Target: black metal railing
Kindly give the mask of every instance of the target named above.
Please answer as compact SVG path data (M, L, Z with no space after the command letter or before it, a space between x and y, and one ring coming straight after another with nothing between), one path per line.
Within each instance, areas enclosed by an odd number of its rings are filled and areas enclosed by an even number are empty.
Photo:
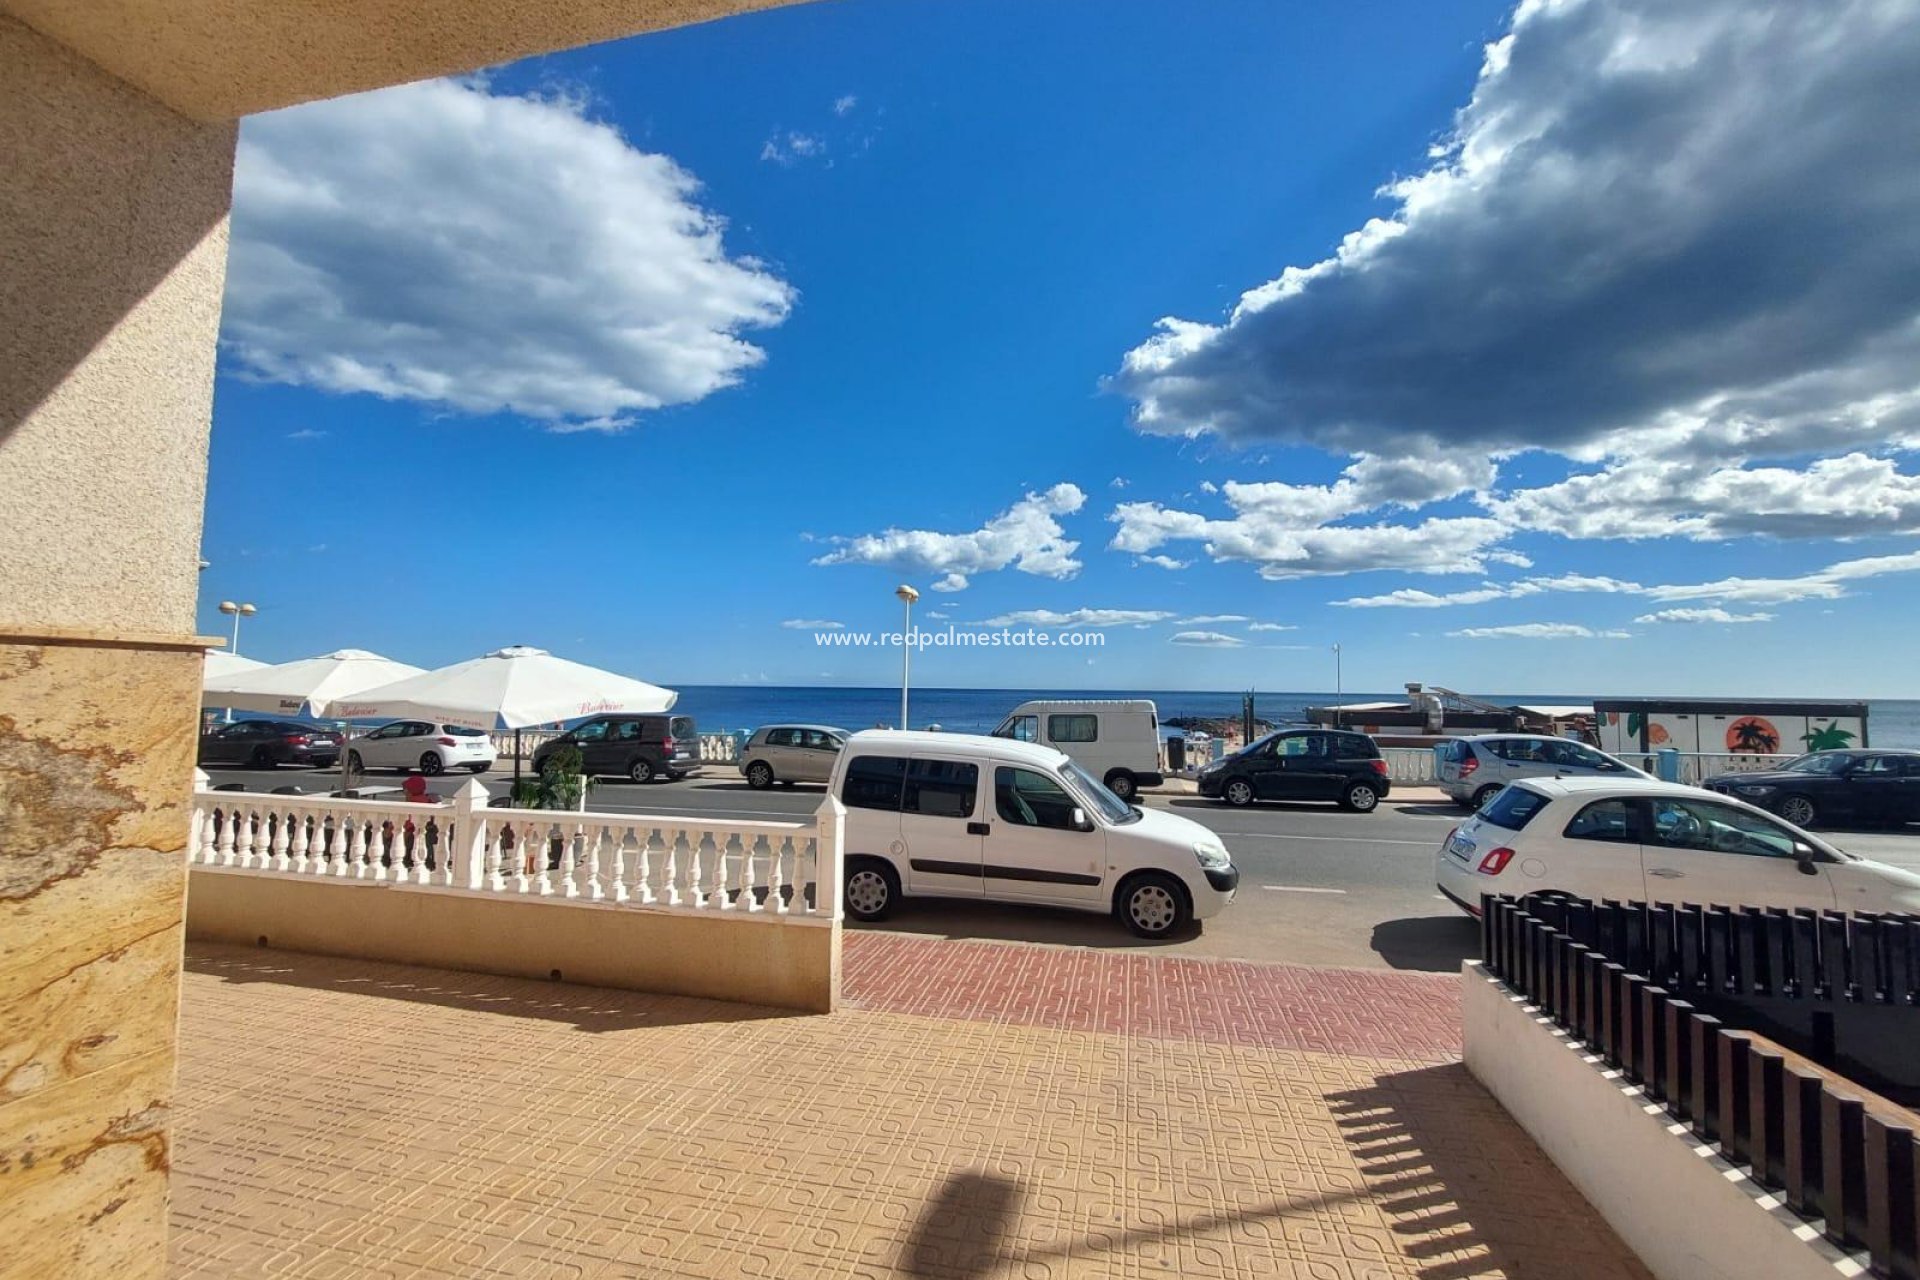
M1825 1235L1843 1248L1866 1250L1876 1275L1920 1280L1920 1153L1909 1114L1867 1099L1812 1062L1704 1011L1701 1003L1743 992L1823 1002L1850 1002L1897 1010L1915 1033L1909 1050L1920 1056L1920 1010L1915 1007L1915 949L1920 923L1909 917L1856 917L1558 900L1526 904L1490 896L1483 899L1482 951L1488 970L1631 1081L1802 1216L1822 1220Z

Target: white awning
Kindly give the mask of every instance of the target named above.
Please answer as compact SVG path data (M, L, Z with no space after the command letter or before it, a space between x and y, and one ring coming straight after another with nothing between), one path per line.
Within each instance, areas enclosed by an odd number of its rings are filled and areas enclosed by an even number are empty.
M516 646L364 691L332 704L331 714L345 718L422 717L485 730L521 728L576 719L600 713L668 711L676 703L678 693L631 678L553 656L543 649Z

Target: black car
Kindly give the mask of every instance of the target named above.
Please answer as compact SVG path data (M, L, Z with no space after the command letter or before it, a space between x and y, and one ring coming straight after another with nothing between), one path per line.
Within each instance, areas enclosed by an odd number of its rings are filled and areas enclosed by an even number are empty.
M1767 809L1801 828L1833 824L1901 824L1920 821L1920 751L1856 749L1823 751L1804 755L1775 770L1722 774L1704 780L1703 787Z
M1204 768L1198 774L1198 791L1204 796L1219 798L1233 805L1245 805L1257 800L1328 800L1357 812L1371 812L1390 792L1387 766L1373 740L1366 734L1342 730L1300 729L1275 732Z
M295 720L249 719L217 726L200 736L197 760L204 765L242 765L263 769L284 765L332 766L338 762L342 735L331 729Z
M662 777L677 780L699 770L700 750L695 722L689 716L626 713L595 716L536 749L530 762L537 773L547 758L563 745L575 747L583 756L583 771L590 776L624 775L639 783Z

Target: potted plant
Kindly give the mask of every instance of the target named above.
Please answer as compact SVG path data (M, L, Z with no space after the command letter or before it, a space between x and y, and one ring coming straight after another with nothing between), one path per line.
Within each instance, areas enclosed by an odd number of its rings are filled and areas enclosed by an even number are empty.
M570 745L565 745L549 753L536 777L518 779L512 787L511 800L515 808L572 811L584 810L586 797L594 788L595 780L583 772L583 758L578 749ZM557 834L551 837L548 858L548 870L558 870L565 853L565 837Z

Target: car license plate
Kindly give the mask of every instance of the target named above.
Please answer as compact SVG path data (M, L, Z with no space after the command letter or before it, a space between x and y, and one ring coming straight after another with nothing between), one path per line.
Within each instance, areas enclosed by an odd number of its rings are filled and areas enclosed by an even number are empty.
M1470 857L1476 846L1475 841L1468 837L1456 835L1449 843L1448 849L1452 855L1464 860Z

